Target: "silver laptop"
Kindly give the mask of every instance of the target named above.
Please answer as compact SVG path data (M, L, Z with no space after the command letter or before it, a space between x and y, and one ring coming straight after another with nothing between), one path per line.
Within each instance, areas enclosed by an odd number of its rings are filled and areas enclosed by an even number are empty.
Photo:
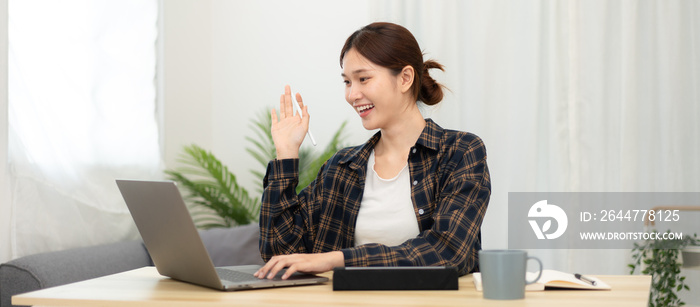
M117 184L156 267L160 274L178 280L211 288L228 291L286 286L317 284L328 281L328 278L307 274L294 274L286 280L281 280L282 271L273 279L259 279L251 274L258 271L259 265L234 266L215 268L189 213L182 197L175 183L170 181L151 181L117 180Z

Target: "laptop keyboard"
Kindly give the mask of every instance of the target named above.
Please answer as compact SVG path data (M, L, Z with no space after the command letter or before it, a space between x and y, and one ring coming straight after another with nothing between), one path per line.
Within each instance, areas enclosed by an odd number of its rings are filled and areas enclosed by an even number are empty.
M227 281L234 282L260 281L261 280L251 274L243 272L226 269L220 268L216 268L216 271L220 278Z

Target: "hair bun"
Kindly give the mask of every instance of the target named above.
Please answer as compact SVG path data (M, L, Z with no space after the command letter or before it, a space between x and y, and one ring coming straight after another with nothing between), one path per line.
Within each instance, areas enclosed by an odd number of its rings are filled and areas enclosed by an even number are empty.
M444 86L435 81L430 75L429 70L432 69L439 69L444 71L444 67L436 61L432 60L428 60L423 63L423 71L421 75L420 83L421 87L419 92L418 99L427 105L436 105L442 100L443 96L443 88Z

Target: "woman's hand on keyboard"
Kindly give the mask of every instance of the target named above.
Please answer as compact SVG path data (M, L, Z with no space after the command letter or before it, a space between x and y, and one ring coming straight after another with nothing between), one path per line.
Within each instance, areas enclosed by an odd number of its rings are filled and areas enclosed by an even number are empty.
M313 274L329 271L336 267L340 267L344 266L344 257L341 251L313 254L295 254L275 256L270 259L267 263L253 275L259 278L266 278L271 279L275 277L279 271L287 267L287 270L281 279L286 279L296 272L312 273Z

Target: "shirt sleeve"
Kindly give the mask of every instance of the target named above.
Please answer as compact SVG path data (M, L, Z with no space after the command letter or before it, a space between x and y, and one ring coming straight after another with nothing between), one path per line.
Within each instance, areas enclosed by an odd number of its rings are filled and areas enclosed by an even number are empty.
M398 246L388 246L380 244L369 244L343 249L346 266L427 266L431 265L456 266L461 275L469 273L478 265L478 257L477 253L480 248L480 229L490 196L490 177L486 161L486 152L483 142L476 137L465 148L457 151L453 157L458 160L454 169L448 179L439 189L439 202L433 215L434 222L431 228L422 232L418 237L409 240Z
M311 230L309 211L308 190L312 189L313 184L306 188L297 196L296 187L298 183L299 171L299 159L283 159L269 161L263 184L263 191L259 225L260 229L259 249L263 260L267 262L272 256L277 255L297 253L308 253L311 249Z

